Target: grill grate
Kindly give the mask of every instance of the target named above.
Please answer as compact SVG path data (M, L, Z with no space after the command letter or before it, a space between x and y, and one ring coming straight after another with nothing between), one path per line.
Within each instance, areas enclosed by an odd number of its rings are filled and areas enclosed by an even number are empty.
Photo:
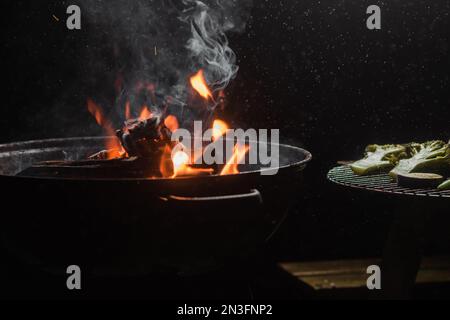
M328 172L327 178L331 181L338 184L355 188L387 193L422 196L439 197L446 197L450 198L450 190L442 191L435 189L419 189L399 187L397 183L393 182L388 174L379 174L367 176L361 176L355 175L349 166L340 166L334 168Z

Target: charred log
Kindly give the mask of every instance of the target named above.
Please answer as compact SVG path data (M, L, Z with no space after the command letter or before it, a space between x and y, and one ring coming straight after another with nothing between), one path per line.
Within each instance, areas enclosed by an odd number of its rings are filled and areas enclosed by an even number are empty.
M37 163L19 173L18 176L86 179L100 179L143 178L181 176L218 174L220 171L218 166L191 165L175 170L170 151L175 147L176 143L171 140L172 134L170 130L159 117L154 116L146 119L135 119L126 121L122 129L115 131L121 145L117 149L103 150L89 156L85 160L71 161L49 161Z
M158 116L143 120L135 119L126 121L123 129L118 130L116 133L124 149L130 157L137 156L135 157L149 158L160 157L161 149L166 145L171 144L171 133Z
M161 176L160 170L161 160L165 147L172 144L171 139L171 132L158 117L153 117L146 119L135 119L126 121L123 128L116 132L123 149L103 150L89 156L86 160L70 161L49 161L37 163L18 174L18 176L49 177L78 178L84 179L119 178L141 177L140 178Z

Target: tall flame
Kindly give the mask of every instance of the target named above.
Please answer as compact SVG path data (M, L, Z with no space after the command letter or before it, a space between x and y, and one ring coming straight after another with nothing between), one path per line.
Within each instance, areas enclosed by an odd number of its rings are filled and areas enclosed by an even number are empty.
M226 134L226 133L229 128L227 124L223 121L218 119L213 122L212 133L212 137L215 142L217 140L221 137Z
M172 156L173 168L174 172L173 177L175 177L179 175L184 171L185 171L189 163L189 158L188 154L183 151L178 151Z
M102 126L106 129L108 127L112 127L111 126L106 119L104 115L103 109L98 105L94 103L92 99L88 99L87 102L87 106L88 110L95 119L98 125Z
M203 70L199 70L197 74L190 78L190 82L192 87L205 99L212 99L212 94L206 83L204 76Z
M197 168L193 166L190 157L186 152L182 150L174 152L173 146L167 144L164 149L161 157L160 168L161 175L166 178L171 178L209 174L213 174L215 169L209 168ZM239 174L238 165L244 159L250 148L248 146L236 144L234 148L232 157L227 162L220 173L222 175ZM91 99L87 99L87 107L89 111L108 136L115 136L115 131L113 125L105 116L103 109ZM114 159L128 156L118 140L109 138L105 142L105 147L108 152L106 153L107 159ZM213 122L212 129L212 140L214 141L225 135L229 127L224 121L217 119ZM191 79L194 88L198 87L200 95L202 88L207 90L205 97L211 97L211 94L203 79L202 70L199 74ZM169 130L173 132L179 128L177 117L170 115L165 118L164 123ZM143 106L139 118L142 121L151 118L152 114L147 106ZM130 104L128 101L125 106L125 115L127 119L131 118L131 109ZM199 86L197 80L204 84Z
M236 144L234 148L234 151L233 156L229 159L227 163L222 170L220 175L224 175L237 174L239 173L238 166L239 164L244 158L248 152L250 148L248 146L244 146L237 144Z
M172 149L171 149L170 145L166 145L164 148L160 161L160 172L162 177L167 178L172 176L173 174L173 162L171 157L171 153Z
M125 153L122 147L117 138L110 138L115 135L115 131L113 126L109 120L105 116L103 110L99 105L95 104L92 99L87 99L87 105L88 111L93 115L97 122L104 130L106 135L109 136L105 141L105 147L107 151L107 159L113 159L122 157Z
M125 116L126 120L130 120L131 118L131 106L129 101L127 101L125 107Z
M139 115L139 120L142 121L152 118L152 114L147 106L143 106L141 110L140 117Z
M176 117L172 115L170 115L166 117L164 121L165 126L173 133L174 132L179 128L179 123Z

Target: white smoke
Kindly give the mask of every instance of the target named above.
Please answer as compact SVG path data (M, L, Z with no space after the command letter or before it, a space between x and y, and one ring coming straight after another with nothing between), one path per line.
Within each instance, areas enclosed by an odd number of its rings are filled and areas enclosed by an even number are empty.
M90 21L90 27L95 28L98 33L94 46L90 48L92 76L98 88L106 81L98 75L105 71L99 70L100 66L112 73L112 69L121 75L121 89L116 100L118 113L122 111L126 101L130 101L133 109L138 110L144 103L155 109L161 108L162 101L155 101L155 93L145 94L136 90L136 88L154 87L159 100L171 101L170 107L177 116L195 120L203 114L184 107L193 102L189 100L190 92L189 77L203 69L206 80L214 93L225 89L238 72L235 54L229 45L226 32L242 31L248 18L252 0L111 0L81 0L83 11ZM114 52L113 63L100 63L105 60L104 53L110 46ZM181 116L175 112L182 106ZM210 102L209 109L215 108Z
M187 41L187 47L190 51L194 60L205 70L206 79L214 91L223 90L236 75L239 69L236 63L236 55L229 46L225 31L232 29L233 25L231 21L227 20L223 23L220 22L221 17L217 15L217 12L212 9L203 2L191 0L187 2L195 3L195 9L190 12L188 20L191 26L192 37Z

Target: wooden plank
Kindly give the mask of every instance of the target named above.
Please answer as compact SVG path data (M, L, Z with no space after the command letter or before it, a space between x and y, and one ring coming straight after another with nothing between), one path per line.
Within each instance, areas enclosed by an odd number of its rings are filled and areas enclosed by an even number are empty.
M307 262L295 262L281 263L280 266L289 273L316 290L331 289L335 289L366 288L366 281L368 276L366 272L367 267L371 265L381 265L381 259L361 259L359 260L343 260L329 261ZM450 282L450 257L446 256L428 257L423 259L415 284L430 284Z

